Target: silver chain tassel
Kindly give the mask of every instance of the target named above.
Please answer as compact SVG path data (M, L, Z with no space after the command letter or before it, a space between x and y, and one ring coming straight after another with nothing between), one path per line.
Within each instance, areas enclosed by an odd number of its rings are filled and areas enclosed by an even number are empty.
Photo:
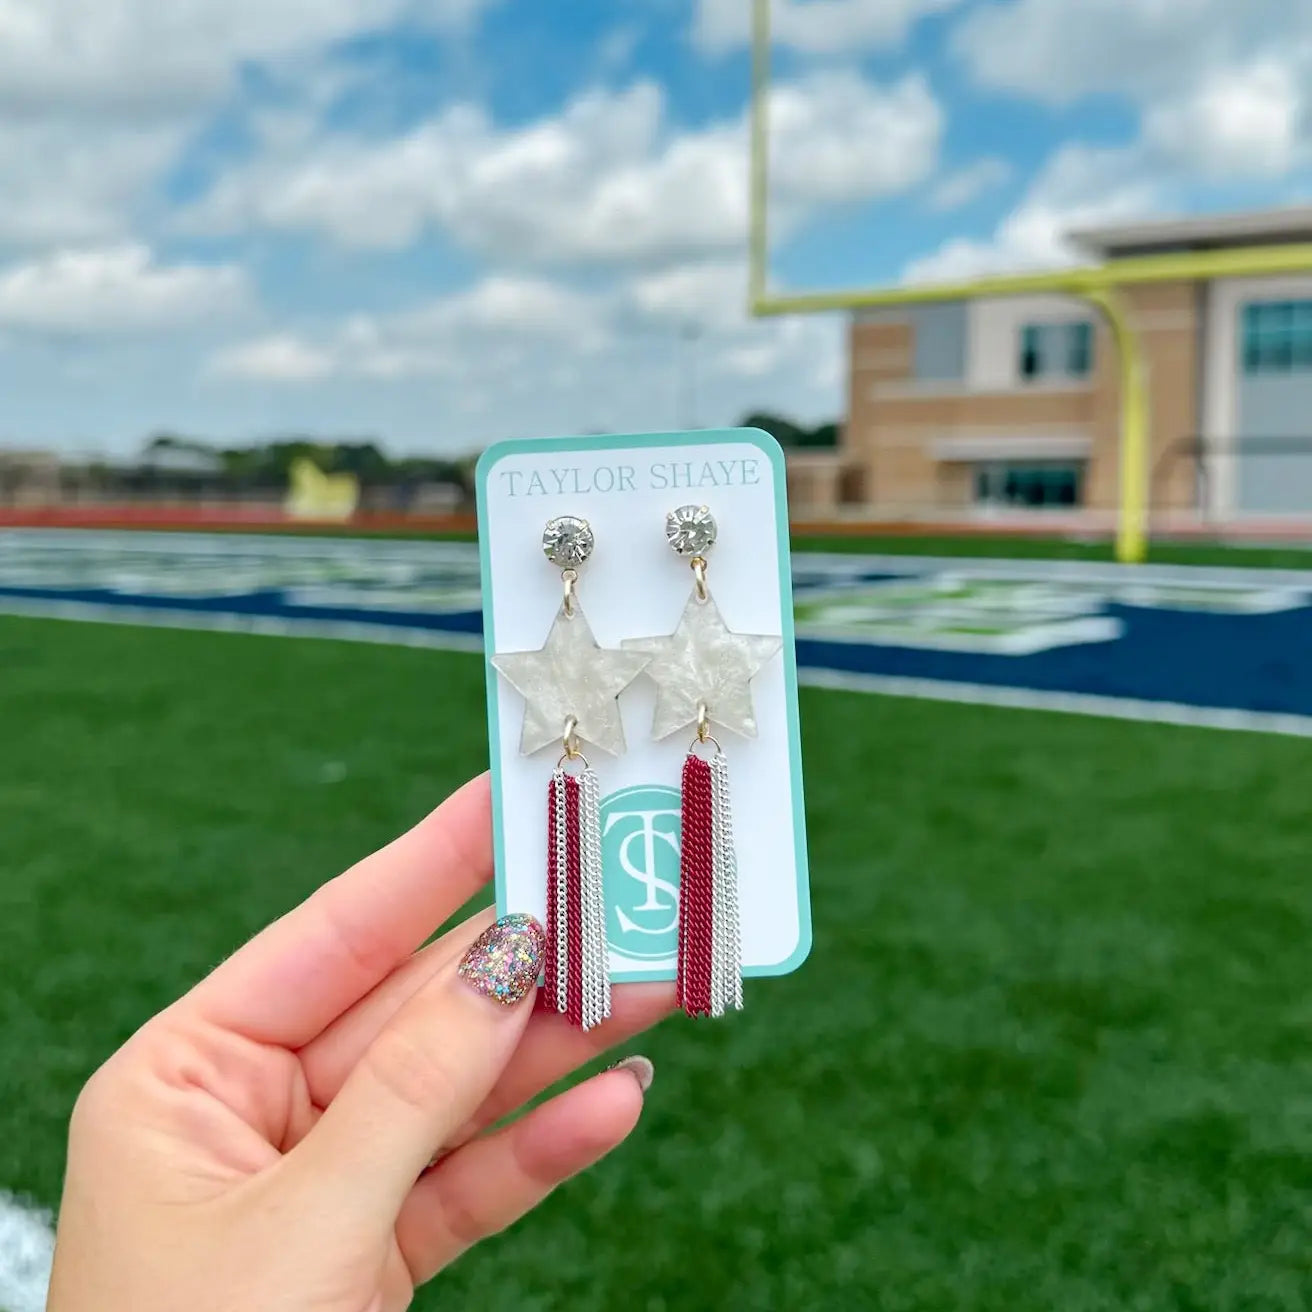
M581 1023L585 1031L599 1024L611 1015L611 998L601 854L599 785L594 771L585 768L575 778L578 787L579 821L579 895L581 959L576 963L570 959L569 852L566 796L569 786L565 770L558 768L552 775L553 839L557 876L555 894L555 952L556 984L552 1005L562 1015L569 1011L569 974L572 966L579 968L581 979Z
M727 763L722 753L717 752L710 762L712 793L712 831L713 873L711 1013L713 1017L722 1017L727 1007L742 1009L741 934L737 881L737 867Z
M577 776L579 819L579 909L581 920L579 939L581 946L581 1023L584 1030L590 1029L595 1023L596 966L595 937L592 927L592 907L594 899L589 854L589 828L588 817L591 809L588 782L592 774L591 770L585 770Z
M590 768L580 774L580 836L582 883L583 996L583 1028L587 1030L607 1019L611 1011L608 949L603 888L599 811L600 801L597 777Z

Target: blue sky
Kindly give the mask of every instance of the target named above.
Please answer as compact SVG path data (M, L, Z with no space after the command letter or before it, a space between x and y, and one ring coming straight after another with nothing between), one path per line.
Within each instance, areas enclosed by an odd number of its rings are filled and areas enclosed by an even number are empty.
M747 0L171 0L0 0L0 443L125 454L161 428L232 441L291 431L381 438L394 451L462 451L506 435L727 423L760 406L816 420L843 409L842 323L830 318L750 322L745 303ZM790 287L891 283L1057 264L1077 257L1065 234L1084 225L1175 213L1301 202L1312 179L1312 7L1271 0L835 0L775 0L774 280Z

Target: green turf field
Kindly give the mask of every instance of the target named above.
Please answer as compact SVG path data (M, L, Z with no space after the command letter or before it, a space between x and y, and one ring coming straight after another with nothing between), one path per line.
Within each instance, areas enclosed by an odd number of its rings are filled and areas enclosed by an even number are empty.
M1309 767L1305 741L803 691L816 951L797 976L749 984L748 1011L718 1025L671 1021L640 1045L658 1067L642 1126L619 1154L510 1233L464 1259L417 1306L587 1312L890 1310L1301 1309L1312 1303L1312 887L1308 881ZM128 1033L272 916L411 821L483 764L482 667L477 658L387 647L3 619L0 623L0 833L0 953L4 974L0 1069L0 1186L51 1206L57 1201L65 1119L80 1082Z

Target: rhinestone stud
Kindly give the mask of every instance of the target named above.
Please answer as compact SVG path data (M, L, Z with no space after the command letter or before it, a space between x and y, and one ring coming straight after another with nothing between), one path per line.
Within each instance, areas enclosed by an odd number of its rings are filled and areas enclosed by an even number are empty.
M686 505L671 511L666 517L666 536L670 546L679 556L704 556L717 541L717 525L714 517L705 505Z
M595 535L587 520L574 516L559 516L551 519L545 526L542 543L544 553L553 564L561 568L576 568L584 564L592 555L595 545Z

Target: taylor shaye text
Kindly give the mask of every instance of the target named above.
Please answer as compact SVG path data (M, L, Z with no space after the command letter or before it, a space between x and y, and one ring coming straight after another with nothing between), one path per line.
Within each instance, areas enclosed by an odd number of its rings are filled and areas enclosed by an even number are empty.
M496 471L504 493L510 498L561 495L577 496L635 491L640 487L651 490L703 489L758 485L761 481L760 458L745 457L727 460L658 461L641 468L631 464L602 465L589 469L568 466L539 469L507 469Z

